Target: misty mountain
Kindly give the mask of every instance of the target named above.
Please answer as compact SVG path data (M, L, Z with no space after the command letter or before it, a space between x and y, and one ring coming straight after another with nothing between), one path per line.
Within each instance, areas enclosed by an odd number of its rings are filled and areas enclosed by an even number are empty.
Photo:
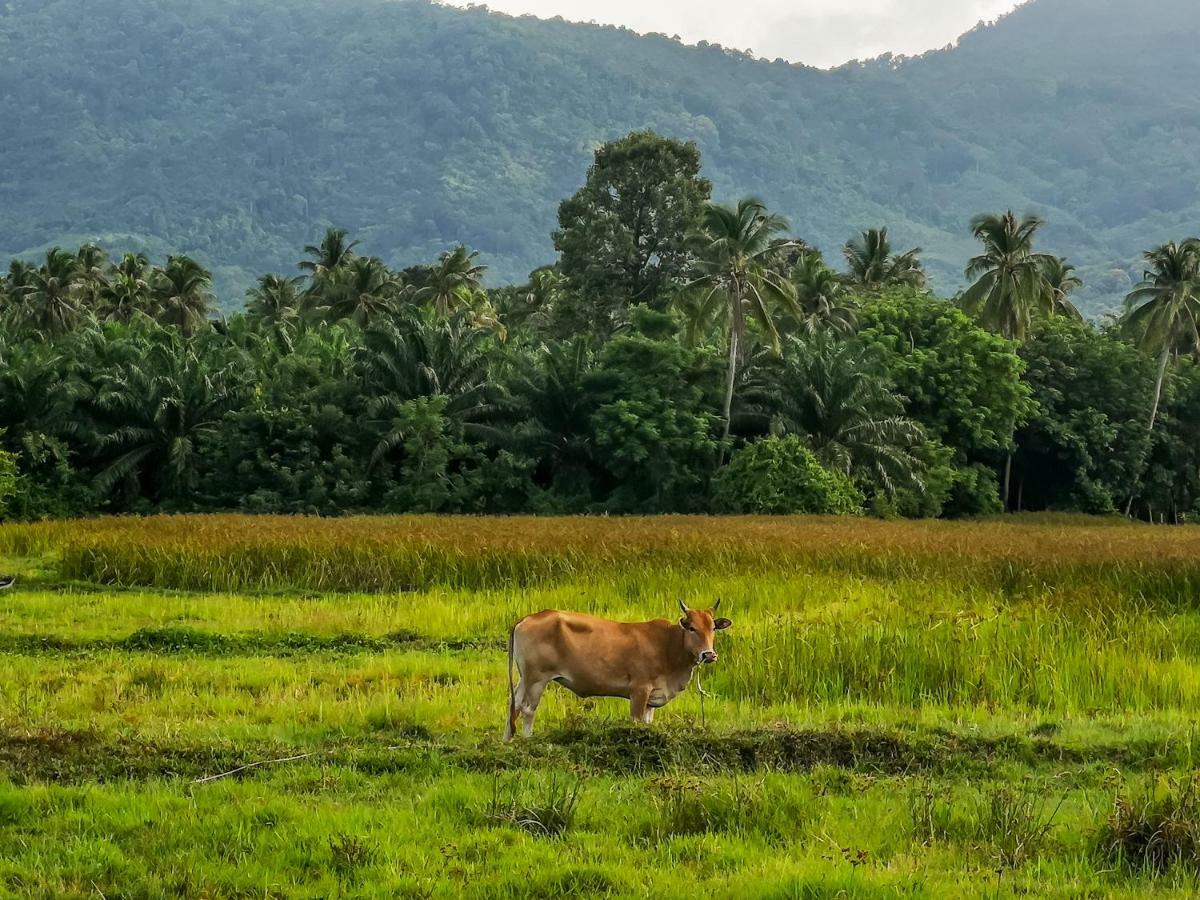
M840 244L863 227L888 224L898 247L922 245L937 288L952 292L974 247L967 226L974 213L1011 207L1047 218L1043 248L1070 257L1088 284L1081 298L1092 312L1115 307L1139 274L1141 250L1200 230L1200 101L1195 92L1200 26L1193 0L1035 0L993 25L966 34L955 47L911 59L881 59L828 72L620 29L516 18L407 0L10 0L0 7L0 255L34 255L53 245L98 240L110 248L193 254L213 269L226 306L239 306L243 289L264 270L293 272L302 248L331 224L351 230L366 250L398 265L429 259L460 240L483 252L493 283L517 279L550 260L557 203L580 185L596 144L645 126L699 144L718 200L758 194L837 264Z

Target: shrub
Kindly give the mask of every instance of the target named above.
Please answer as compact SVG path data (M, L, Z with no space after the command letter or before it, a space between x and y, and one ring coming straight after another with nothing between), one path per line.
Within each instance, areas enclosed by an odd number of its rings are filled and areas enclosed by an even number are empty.
M498 777L494 780L492 794L485 814L488 821L511 825L539 837L559 837L573 826L579 803L582 786L582 779L571 780L554 772L542 792L529 790L519 778L504 782Z
M18 477L15 454L0 450L0 517L3 517L6 511L8 502L16 492L18 483Z
M942 513L949 518L970 517L1001 514L1003 510L998 479L995 474L985 466L977 465L955 469L949 497Z
M352 835L340 833L329 838L329 845L333 870L339 879L357 880L359 870L376 862L378 858L378 851L368 843Z
M1178 865L1194 870L1200 869L1200 777L1187 780L1163 779L1138 794L1123 786L1117 789L1111 814L1101 828L1098 838L1098 852L1106 862L1142 872L1159 873Z
M714 479L714 499L719 510L724 512L758 514L860 514L864 503L863 495L846 475L823 468L814 455L796 436L767 438L748 445L735 453L729 463Z
M939 788L931 781L920 785L908 795L908 808L913 836L923 843L952 840L987 844L999 869L1017 868L1036 856L1048 837L1061 804L1051 806L1047 797L1031 789L999 785L990 786L967 800L956 798L949 788Z

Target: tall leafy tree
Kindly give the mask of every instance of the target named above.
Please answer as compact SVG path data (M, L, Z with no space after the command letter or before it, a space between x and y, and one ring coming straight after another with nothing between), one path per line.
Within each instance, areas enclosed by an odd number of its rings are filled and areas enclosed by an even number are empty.
M1003 214L984 214L973 220L971 227L974 236L983 246L983 252L970 260L965 275L974 282L961 297L964 308L977 317L984 326L1011 340L1022 341L1028 332L1035 311L1049 308L1042 274L1050 258L1034 252L1034 238L1044 222L1034 215L1019 219L1010 211Z
M1145 453L1146 437L1144 418L1145 401L1154 383L1154 362L1112 331L1100 331L1085 323L1057 315L1039 320L1019 352L1027 367L1022 380L1032 389L1033 412L1019 431L1013 469L1017 480L1015 506L1019 509L1073 508L1092 513L1111 513L1131 494Z
M310 274L314 282L318 282L349 263L356 255L354 251L360 242L347 240L347 231L330 227L317 245L305 245L304 252L309 258L299 262L299 268Z
M1076 273L1075 267L1061 257L1046 254L1042 261L1041 272L1044 289L1047 293L1046 305L1052 314L1072 319L1079 323L1085 320L1070 298L1072 293L1083 286L1083 282Z
M1152 432L1157 418L1169 359L1173 353L1200 349L1200 239L1190 239L1181 243L1169 242L1145 253L1147 265L1143 281L1127 296L1124 329L1135 337L1143 348L1158 358L1158 372L1149 411L1147 430Z
M1124 330L1136 340L1143 350L1158 358L1157 370L1145 434L1152 436L1158 420L1164 385L1171 356L1182 351L1200 352L1200 239L1191 238L1180 243L1170 242L1146 252L1144 256L1147 265L1142 282L1126 297L1126 309L1122 324ZM1144 474L1140 469L1125 507L1125 514L1130 515Z
M481 289L482 278L487 267L477 262L478 251L469 251L463 244L442 254L437 264L428 272L425 285L416 292L417 300L431 304L441 318L446 318L454 311L460 308L473 308L476 296Z
M711 194L711 184L700 175L700 154L695 144L667 139L647 130L605 144L597 150L583 187L560 206L554 244L561 257L560 268L576 292L574 313L575 327L606 334L623 322L630 307L639 303L664 308L674 291L688 279L693 257L686 236L696 225Z
M99 312L108 283L108 257L104 250L95 244L85 244L76 251L76 269L75 282L77 295L83 308L92 312Z
M921 249L917 248L899 254L893 253L887 227L863 231L860 237L848 241L842 250L849 266L849 281L856 286L871 288L893 285L905 285L920 288L925 286L926 276L920 259Z
M778 360L763 367L747 392L751 404L766 418L773 434L799 434L816 454L822 465L853 477L860 484L890 494L902 489L921 491L920 462L914 453L926 440L922 427L904 414L904 404L896 395L877 356L859 344L836 339L828 334L819 334L804 340L788 337Z
M177 255L168 258L166 266L154 278L154 298L156 318L163 324L175 327L186 336L193 334L207 321L209 311L214 299L211 290L211 274L195 260L187 256Z
M595 459L590 423L596 400L588 388L587 380L594 368L594 355L583 336L576 336L572 341L551 343L531 358L523 360L513 381L513 393L522 407L524 419L515 431L518 441L539 463L538 475L565 499L591 500L592 485L600 465Z
M325 313L332 320L348 319L362 328L379 319L394 315L397 309L402 287L396 278L378 258L358 256L339 268L325 281L322 291Z
M61 334L69 330L80 320L82 313L75 283L79 270L79 263L74 254L60 248L52 248L47 254L43 264L22 274L24 284L21 290L18 315L25 328L50 336Z
M147 258L141 254L126 253L112 268L100 299L98 315L101 320L128 323L138 314L150 314L154 305L154 290L152 284L156 275Z
M148 314L153 306L153 295L151 287L147 282L136 277L118 270L114 272L104 291L100 309L100 318L105 321L112 321L128 323L139 313Z
M815 255L808 255L801 257L791 272L790 278L795 294L796 306L784 308L781 312L780 324L801 333L811 335L827 331L846 336L854 331L856 319L852 300L844 282Z
M507 392L493 375L496 343L495 332L476 326L469 311L459 311L443 319L431 310L419 310L407 319L383 320L367 331L359 359L369 429L376 435L369 466L376 468L404 443L403 415L407 401L435 397L446 399L439 412L459 425L467 435L478 438L496 438L491 422L504 405Z
M244 372L233 361L183 338L179 332L157 329L145 334L136 331L129 339L135 344L125 360L99 374L90 402L94 418L95 449L102 463L94 484L103 496L124 482L133 496L146 496L158 501L170 500L190 506L189 494L197 488L198 442L219 430L223 414L237 405L238 394L247 382Z
M680 345L673 321L666 315L641 306L632 311L630 333L615 337L597 354L595 370L587 378L588 391L594 399L590 441L607 477L601 481L600 491L605 509L624 512L702 511L707 504L706 483L721 445L715 437L718 421L712 410L718 401L720 388L720 357L709 349L687 350Z
M859 311L859 339L876 349L905 403L906 415L924 426L929 436L954 450L954 464L962 473L980 466L992 467L1011 448L1014 424L1021 425L1032 413L1029 388L1021 378L1024 366L1012 343L984 329L961 310L946 301L905 288L891 288L863 303ZM975 512L998 506L999 494L987 501L980 492Z
M260 278L257 285L247 292L246 313L257 327L283 335L288 334L298 323L302 307L301 289L302 279L268 273Z
M779 335L771 313L780 303L797 315L794 289L788 280L769 266L770 256L778 249L773 238L789 226L785 219L769 212L763 202L755 198L744 198L732 207L709 203L705 208L701 227L694 238L698 256L697 268L702 274L687 287L700 293L695 314L702 319L710 319L719 313L724 319L724 330L727 346L727 373L722 415L724 440L729 436L734 389L739 366L745 352L748 319L755 320L771 347L779 348Z
M1013 341L1022 342L1028 334L1036 312L1052 313L1054 308L1053 296L1045 281L1044 273L1053 263L1052 257L1034 252L1034 237L1044 223L1036 215L1018 219L1010 210L1003 214L983 214L972 221L972 232L985 251L970 260L966 269L967 277L976 280L962 296L962 305L986 327ZM1012 451L1010 446L1004 465L1003 499L1006 510L1010 500Z

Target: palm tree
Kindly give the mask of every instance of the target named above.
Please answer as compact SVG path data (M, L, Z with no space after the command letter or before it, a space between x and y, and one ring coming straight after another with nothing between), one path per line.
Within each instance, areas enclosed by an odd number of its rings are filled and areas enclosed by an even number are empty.
M9 271L5 277L6 289L15 296L23 293L24 289L28 287L31 276L35 268L32 264L19 259L10 260Z
M74 433L77 428L75 404L80 392L78 376L81 366L75 354L54 345L17 340L9 347L0 338L0 422L4 422L4 432L8 443L17 444L28 435L39 433L55 436Z
M377 319L395 314L401 286L395 277L379 259L374 257L355 257L332 274L326 281L322 291L329 317L334 320L349 319L361 327L365 327Z
M78 320L81 313L74 285L78 270L78 262L74 254L59 248L52 248L47 254L45 263L39 267L28 271L21 299L21 317L26 328L46 335L57 335L68 331Z
M493 295L497 298L498 314L507 326L535 332L544 331L550 328L557 308L566 290L567 279L556 266L544 266L531 273L526 286L500 290Z
M565 482L565 494L577 494L585 489L594 465L591 442L591 417L595 410L595 403L585 383L592 369L593 357L586 338L578 335L568 342L557 342L544 347L535 357L527 357L513 382L513 392L522 401L526 418L517 430L518 440L527 447L536 458L548 460L556 481Z
M101 298L100 313L102 319L129 323L137 313L149 314L154 306L154 290L151 283L154 274L147 258L141 254L126 253L113 268L111 276Z
M451 311L461 306L473 306L475 296L480 290L482 276L488 267L475 263L478 252L468 251L465 246L460 245L442 254L437 265L432 268L426 285L417 292L418 300L432 304L441 318L446 318Z
M183 497L195 487L199 440L218 431L223 414L236 405L237 390L246 379L237 377L229 363L200 356L196 344L170 332L159 332L133 357L101 374L91 401L96 417L96 450L106 461L93 483L103 495L122 481L150 479L149 494L157 499Z
M846 335L853 333L856 327L856 315L844 284L835 272L830 269L814 254L801 258L792 271L791 280L794 287L798 317L785 310L783 318L792 320L798 331L810 335L825 331Z
M369 463L375 469L405 438L395 424L401 407L408 401L423 397L447 397L444 415L458 422L467 434L492 441L499 438L497 431L488 424L505 403L506 393L492 373L496 337L492 330L476 327L470 310L461 310L441 319L434 310L416 310L405 320L398 318L383 319L367 331L357 358L367 400L368 425L379 435Z
M175 326L186 336L190 336L206 321L212 301L210 273L197 262L186 256L169 256L166 265L158 274L154 281L156 317L161 324Z
M101 318L107 321L129 322L139 313L148 314L153 305L153 295L150 285L145 281L132 275L114 269L114 274L106 286L101 299L100 312Z
M890 495L901 489L924 490L920 476L921 466L913 452L926 438L920 425L903 416L903 404L869 353L856 343L839 340L829 334L818 334L806 340L789 336L779 359L761 368L747 392L750 407L767 420L772 433L801 435L825 467L842 471L860 482L872 484Z
M1041 273L1047 296L1046 304L1052 314L1082 322L1085 318L1069 299L1069 295L1083 285L1082 281L1075 273L1075 267L1062 258L1054 255L1046 255L1043 260Z
M1003 214L983 214L972 221L973 235L984 245L984 252L970 260L966 269L967 278L978 279L960 298L964 309L977 317L982 325L1010 340L1023 341L1028 334L1035 311L1053 312L1053 300L1042 276L1052 257L1033 252L1034 238L1043 221L1034 215L1018 220L1010 210ZM1003 494L1005 508L1008 508L1011 483L1012 449L1010 445L1005 462Z
M793 285L768 265L769 258L780 250L773 238L789 226L784 218L769 213L764 203L756 198L744 198L733 208L709 202L705 207L700 230L693 238L697 245L698 269L703 275L685 287L685 292L699 291L699 299L695 305L695 318L700 321L713 320L721 309L725 324L728 362L723 415L723 440L729 437L734 387L745 341L748 315L757 322L773 348L779 348L779 335L772 317L772 308L781 303L799 317L795 304Z
M1123 328L1136 339L1142 348L1157 355L1159 363L1147 432L1152 432L1157 418L1168 361L1173 353L1200 348L1200 239L1190 239L1179 244L1172 242L1149 251L1144 255L1149 266L1142 281L1127 297Z
M342 229L329 228L318 245L305 245L304 253L312 258L299 262L300 269L311 273L314 282L318 282L349 263L355 257L354 248L360 245L358 241L346 241L347 233Z
M282 275L266 274L259 279L257 286L247 292L246 314L258 329L272 331L281 336L289 333L299 321L302 303L300 293L301 278L288 278Z
M108 261L106 252L95 244L84 244L76 253L77 269L75 281L77 293L85 309L98 312L103 302L103 297L108 286Z
M1022 341L1027 336L1034 312L1039 309L1049 312L1048 295L1044 287L1043 272L1051 257L1033 251L1034 238L1043 221L1034 215L1019 220L1009 211L1003 214L987 214L977 217L972 223L973 235L984 245L984 253L971 259L966 269L966 276L976 281L961 297L965 309L977 316L984 326L1011 340Z
M850 240L844 245L843 252L849 267L849 280L853 285L871 288L892 285L906 285L922 289L926 282L926 276L919 258L922 251L919 247L897 255L892 253L887 227L863 231L860 238Z

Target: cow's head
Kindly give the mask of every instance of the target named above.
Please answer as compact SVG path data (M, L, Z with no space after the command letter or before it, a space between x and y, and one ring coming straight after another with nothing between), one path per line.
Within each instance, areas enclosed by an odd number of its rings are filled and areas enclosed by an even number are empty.
M699 663L709 664L717 661L718 656L713 647L713 638L716 631L729 628L732 624L728 618L716 618L715 613L719 610L720 602L719 598L710 611L689 609L681 599L679 603L683 616L678 622L684 630L684 646L693 654L693 658Z

